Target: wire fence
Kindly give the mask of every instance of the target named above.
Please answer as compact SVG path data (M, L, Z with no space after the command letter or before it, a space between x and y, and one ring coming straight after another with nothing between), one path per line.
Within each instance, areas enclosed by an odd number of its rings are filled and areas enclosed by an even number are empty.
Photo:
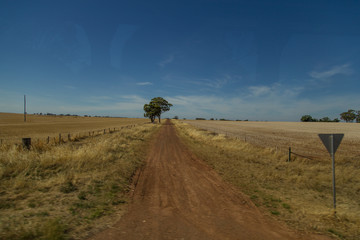
M51 145L57 145L69 142L74 142L79 141L82 139L118 132L124 129L130 129L140 124L130 124L132 125L127 125L119 127L115 127L100 129L69 133L70 132L60 132L57 134L49 134L46 138L43 133L42 136L30 137L16 137L0 138L0 146L22 145L25 148L30 149L33 145L37 146L42 144Z

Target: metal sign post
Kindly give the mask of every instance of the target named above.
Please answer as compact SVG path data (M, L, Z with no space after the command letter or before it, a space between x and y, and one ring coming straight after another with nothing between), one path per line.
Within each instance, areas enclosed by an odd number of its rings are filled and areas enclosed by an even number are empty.
M318 136L322 141L324 145L327 149L332 159L332 170L333 190L333 203L334 209L336 212L336 193L335 174L335 153L343 138L344 134L319 134Z

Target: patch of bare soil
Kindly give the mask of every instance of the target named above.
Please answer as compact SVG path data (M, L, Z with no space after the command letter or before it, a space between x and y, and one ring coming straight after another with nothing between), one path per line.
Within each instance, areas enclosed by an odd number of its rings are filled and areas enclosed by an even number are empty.
M268 217L263 216L249 198L222 180L219 175L215 172L201 160L193 156L177 136L173 125L168 121L162 128L154 140L144 168L139 172L132 202L129 206L128 212L112 227L96 235L91 239L207 239L294 239L329 239L328 237L297 232Z

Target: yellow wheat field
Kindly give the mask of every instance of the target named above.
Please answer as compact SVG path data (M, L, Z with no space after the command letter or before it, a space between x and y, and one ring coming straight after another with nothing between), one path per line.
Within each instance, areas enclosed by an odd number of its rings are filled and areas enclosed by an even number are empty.
M346 157L352 161L360 161L360 124L356 123L338 123L316 122L258 122L236 121L220 121L186 120L185 122L197 127L203 129L233 137L240 139L257 146L272 148L283 152L287 152L290 146L294 157L298 156L297 154L314 159L326 159L330 156L317 135L321 133L344 133L344 138L336 154L339 156Z
M23 114L0 113L0 140L4 143L20 143L22 138L31 137L29 138L44 140L48 137L52 138L57 137L61 134L66 137L69 133L73 136L84 135L88 135L93 133L100 132L104 130L109 131L109 129L119 128L128 125L141 124L147 122L147 119L125 118L115 118L93 117L58 116L27 115L27 120L25 123Z

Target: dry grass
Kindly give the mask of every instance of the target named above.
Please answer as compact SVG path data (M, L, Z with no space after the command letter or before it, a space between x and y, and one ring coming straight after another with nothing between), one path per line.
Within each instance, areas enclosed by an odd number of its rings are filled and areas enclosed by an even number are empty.
M38 147L28 151L14 145L10 147L0 147L0 239L68 239L81 239L88 233L105 227L108 222L113 222L120 213L128 199L127 193L130 189L129 184L136 169L141 166L146 153L148 140L158 126L153 124L144 124L133 128L123 129L119 132L88 138L78 142L72 142L56 146Z
M33 142L41 141L45 141L49 135L51 142L61 134L63 138L67 139L69 132L73 137L78 136L88 136L90 132L95 134L99 131L100 134L105 128L107 132L109 129L119 128L127 125L140 124L147 122L147 119L117 118L89 117L59 116L51 116L27 115L27 121L25 124L24 121L23 114L0 113L0 139L4 144L21 143L21 138L31 137Z
M229 138L222 134L217 134L196 128L188 124L175 121L179 134L192 151L204 160L221 174L223 178L238 187L252 199L264 212L277 218L296 228L307 231L324 233L343 239L360 239L360 161L351 159L347 159L344 155L336 160L337 182L337 215L333 214L331 162L329 158L312 160L297 157L294 162L287 162L287 155L274 149L256 146L235 138ZM342 146L346 149L346 141Z

